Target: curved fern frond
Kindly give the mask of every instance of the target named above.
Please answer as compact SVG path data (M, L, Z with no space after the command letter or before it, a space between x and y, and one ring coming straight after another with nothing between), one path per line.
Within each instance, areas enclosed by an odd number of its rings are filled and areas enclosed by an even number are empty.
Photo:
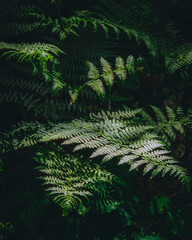
M17 43L9 43L1 42L0 45L0 50L7 50L0 56L8 55L8 59L14 56L17 57L18 62L24 62L37 60L40 62L46 62L50 61L51 63L54 59L56 55L57 57L60 53L64 54L64 52L60 49L52 44L38 43L31 44L27 43L15 44Z
M66 39L69 35L73 34L71 35L79 36L78 29L87 27L88 25L92 25L93 27L94 32L96 32L97 31L99 27L104 30L106 37L108 37L109 31L111 28L116 34L118 38L119 32L119 31L118 27L114 24L108 21L104 21L103 19L96 18L92 16L94 14L93 13L87 10L83 10L81 11L77 11L71 16L67 18L61 17L58 19L53 20L53 19L42 14L31 13L31 15L36 16L38 20L40 20L42 26L46 27L50 26L52 28L52 32L57 34L60 38L60 41Z

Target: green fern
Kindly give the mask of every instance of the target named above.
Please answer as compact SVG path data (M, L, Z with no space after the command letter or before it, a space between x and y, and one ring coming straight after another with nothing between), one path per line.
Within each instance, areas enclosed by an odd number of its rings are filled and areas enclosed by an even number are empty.
M7 43L1 42L0 45L0 50L9 50L4 53L0 56L9 55L8 58L8 59L14 56L16 56L18 60L18 62L28 61L32 61L37 60L41 63L51 61L51 63L54 59L54 56L58 56L59 53L65 53L57 47L53 45L49 44L38 43L30 44L22 43L24 44Z
M93 31L97 31L99 26L100 27L104 30L106 37L108 37L109 29L110 29L114 30L118 37L119 31L119 29L113 24L109 22L101 20L97 18L92 17L93 13L87 10L82 10L84 11L78 11L72 16L68 18L61 17L58 19L54 20L49 17L47 17L43 14L37 14L33 13L30 15L36 16L39 21L40 19L42 26L46 27L51 26L52 30L52 33L56 33L60 37L60 41L66 39L69 35L73 34L71 35L79 36L79 35L77 31L78 29L83 27L84 28L88 26L90 24L94 27Z
M151 171L151 179L160 173L164 176L168 173L179 178L182 182L187 184L189 181L189 177L185 168L179 166L179 162L172 157L162 141L162 137L157 135L157 131L158 125L146 124L139 124L137 114L142 112L141 108L136 110L127 110L115 112L102 112L96 115L92 114L91 121L74 120L72 123L62 123L56 124L50 123L44 126L38 123L30 124L23 124L8 134L4 136L1 145L5 145L2 150L6 151L13 148L14 149L31 146L39 142L47 142L59 139L66 139L62 144L76 144L74 151L87 148L95 149L89 158L91 158L103 156L103 163L115 158L119 160L119 164L128 164L131 170L137 169L142 166L143 170L143 175ZM26 137L21 138L20 134ZM175 125L172 121L171 124ZM166 124L170 124L168 121Z
M38 43L30 44L22 43L24 44L17 44L13 43L13 44L1 42L0 45L0 50L5 52L0 56L2 57L6 55L8 55L7 60L13 57L17 58L17 62L30 62L34 68L34 74L36 70L37 72L37 61L39 64L39 66L42 73L45 78L46 81L53 81L53 90L57 90L63 88L64 84L58 79L59 73L54 69L56 64L58 64L58 60L56 58L60 53L64 54L64 52L57 47L53 45L49 44ZM53 66L52 67L52 73L48 70L47 64L48 62L52 62Z
M93 89L99 96L104 97L105 93L106 93L105 86L106 85L109 91L110 92L114 84L115 76L119 78L122 83L126 83L125 82L127 76L127 72L131 75L133 74L135 66L133 56L129 56L127 59L127 62L125 66L124 60L120 57L117 57L115 61L115 68L113 71L109 62L102 57L101 56L100 61L102 68L102 73L100 73L99 69L92 63L91 62L87 62L89 69L88 73L88 77L90 80L83 85L80 89L85 86L87 85ZM102 81L101 79L103 79L103 83Z
M60 63L55 59L53 55L58 56L59 53L63 53L60 49L53 45L47 44L13 44L1 43L0 46L2 50L7 49L13 49L2 54L2 56L9 55L8 59L16 56L20 62L30 62L33 67L33 72L35 75L38 71L36 60L39 62L40 70L44 77L47 82L52 82L53 89L54 93L60 90L65 86L68 88L68 92L70 96L73 104L76 101L80 93L84 87L88 86L92 88L96 92L98 96L104 98L105 92L105 88L104 83L110 92L114 83L115 75L124 83L127 75L127 70L131 75L133 73L134 63L134 59L131 55L127 59L127 63L125 66L122 57L117 57L115 65L117 69L113 70L110 65L104 58L100 59L101 64L103 73L101 74L94 64L88 61L89 70L88 75L89 80L84 84L78 87L74 88L69 84L61 80L61 74L56 66ZM51 71L48 69L47 64L48 62L52 62L52 67Z
M86 199L90 204L91 196L96 195L96 196L102 194L102 198L97 202L101 205L100 201L103 201L102 205L107 209L110 205L110 194L107 194L107 188L120 182L116 176L100 166L84 160L81 156L70 155L65 153L63 149L55 144L49 145L49 148L45 148L43 147L39 148L35 158L42 166L39 168L43 175L42 178L45 182L45 184L49 186L47 190L51 194L55 196L53 200L62 207L63 211L63 215L67 215L72 211L79 208L84 198L84 205Z
M125 66L124 60L120 57L117 57L115 60L115 68L113 71L112 68L108 61L101 57L100 60L102 68L102 74L100 74L100 72L96 66L92 63L88 62L89 69L88 76L91 79L98 80L96 79L103 78L105 84L110 88L113 86L114 80L114 76L116 75L123 83L126 79L127 75L127 73L131 74L134 72L135 66L134 61L135 61L133 56L128 56Z
M37 153L36 160L40 166L39 169L48 191L63 210L63 215L67 215L72 211L76 211L80 214L84 214L92 207L104 213L114 210L119 211L119 205L123 202L117 201L114 197L121 188L121 182L112 172L114 167L121 170L121 164L126 171L128 166L138 175L141 170L152 178L159 174L163 176L167 174L178 177L181 182L188 185L190 180L187 170L171 154L172 146L178 137L185 134L185 126L191 127L191 112L185 115L180 108L175 111L168 107L162 110L154 106L150 107L149 113L141 109L132 110L128 108L114 112L108 111L102 111L96 114L99 106L111 110L111 102L128 101L127 97L118 96L119 85L126 88L128 80L135 81L137 60L131 55L126 60L118 56L113 66L109 59L120 54L115 52L119 43L116 39L127 34L130 45L125 41L125 47L132 46L127 50L128 54L138 52L134 56L139 55L137 46L135 51L135 41L130 40L133 36L138 45L145 43L151 54L165 57L167 69L171 74L178 70L185 71L191 62L190 44L184 44L177 49L176 30L174 23L165 17L161 18L157 10L149 1L116 0L100 0L103 7L99 9L94 13L87 11L76 12L70 17L59 16L55 19L48 17L38 8L25 1L20 0L10 1L3 0L1 11L7 19L11 15L15 22L9 19L8 24L1 23L0 32L2 37L0 47L3 59L16 60L23 70L19 75L17 71L10 72L11 61L6 61L10 64L3 73L0 83L3 87L0 96L0 102L17 103L28 110L32 110L36 119L38 118L41 122L28 122L15 125L12 130L1 135L0 142L0 152L4 154L25 147L37 146ZM22 36L23 41L29 40L33 42L32 35L20 35L38 29L44 34L35 33L39 42L48 42L52 44L41 43L25 43L15 44L8 43L13 37L18 36L17 43ZM86 158L73 153L69 155L63 150L67 144L73 144L75 151L81 151ZM136 234L135 239L163 239L147 231L148 236ZM129 225L139 226L130 217L132 212L123 212ZM33 67L33 72L29 71L30 78L26 77L29 65ZM83 113L83 118L71 121L75 117L79 117L79 112ZM115 239L126 239L125 234L121 234ZM95 111L87 119L84 113ZM83 64L87 60L88 70L88 75ZM60 147L53 143L47 142L56 142L63 145ZM156 31L157 26L163 31ZM68 52L68 56L64 56L64 52ZM57 4L55 0L48 1ZM50 38L48 30L52 31ZM87 108L93 106L93 111ZM62 122L68 119L72 122ZM145 57L147 51L143 49ZM166 201L162 207L166 208ZM44 123L48 119L52 121Z
M90 80L89 80L85 83L77 88L72 88L69 84L63 83L60 84L63 86L68 86L69 89L68 92L71 98L73 104L77 100L80 93L86 86L88 86L94 91L95 91L98 96L102 98L105 98L106 91L105 86L105 84L110 93L113 86L115 78L116 75L124 85L125 82L127 74L127 72L131 75L135 73L135 68L134 59L132 55L127 58L127 62L125 66L124 61L121 57L117 57L115 61L115 65L116 69L112 70L112 68L108 61L106 60L102 57L101 56L100 61L102 68L102 73L100 73L99 69L92 63L91 62L87 62L87 64L89 68L88 75L87 75Z

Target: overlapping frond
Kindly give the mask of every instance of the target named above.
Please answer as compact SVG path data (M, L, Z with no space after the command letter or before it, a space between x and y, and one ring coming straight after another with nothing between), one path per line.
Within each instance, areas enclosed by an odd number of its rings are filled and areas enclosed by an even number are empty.
M89 158L102 157L103 163L112 159L118 159L119 164L127 164L130 166L130 170L138 169L141 165L145 174L151 171L151 176L152 178L161 172L162 176L168 173L171 175L176 176L183 182L188 182L189 178L186 169L180 166L178 161L174 159L166 148L167 143L163 143L161 135L166 126L172 132L167 135L172 137L173 125L179 125L174 121L175 117L173 111L167 108L168 121L167 119L165 123L165 117L159 108L153 107L153 109L157 117L157 123L150 118L150 124L146 123L138 124L138 117L144 118L142 117L147 113L141 114L142 110L138 109L134 111L130 110L119 111L115 113L106 112L102 112L97 115L92 114L91 121L74 120L72 123L60 123L58 124L50 123L44 126L37 123L33 125L32 131L28 131L32 126L29 124L22 124L21 127L14 130L8 134L8 136L5 135L1 145L4 143L4 152L11 148L17 149L17 148L30 146L40 142L45 142L66 139L62 144L76 144L74 151L87 148L95 149ZM17 139L21 134L26 137ZM165 125L162 129L161 123ZM10 141L10 135L12 140Z

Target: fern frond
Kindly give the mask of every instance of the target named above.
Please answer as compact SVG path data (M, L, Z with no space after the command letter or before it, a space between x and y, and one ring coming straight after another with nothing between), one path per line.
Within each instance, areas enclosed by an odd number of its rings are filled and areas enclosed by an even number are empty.
M29 44L23 43L22 44L8 43L1 42L0 45L0 50L4 51L4 53L2 53L1 57L7 55L8 55L7 59L9 59L16 56L17 62L30 62L34 68L34 73L38 71L38 67L40 67L40 71L41 71L44 77L47 82L52 81L53 83L53 91L56 91L62 89L66 84L59 80L60 73L59 72L55 70L55 65L59 64L58 60L56 59L59 55L60 53L64 54L64 52L60 49L54 45L50 44L40 43ZM48 61L52 63L52 72L48 69L47 65Z
M125 67L124 62L124 61L121 57L117 57L115 61L115 67L114 71L109 63L109 62L102 57L101 56L100 61L102 69L102 73L100 73L99 69L92 63L91 62L87 62L89 69L88 73L88 77L90 80L80 87L78 91L80 90L87 85L91 87L97 94L101 96L105 94L104 83L107 87L110 92L114 83L115 77L116 75L120 80L123 84L125 81L127 76L127 72L128 70L128 74L133 74L136 72L134 71L135 67L134 58L130 55L127 59L127 63ZM100 80L103 79L103 82Z
M108 21L104 21L103 19L96 18L91 15L95 14L87 10L83 10L81 11L77 11L71 16L67 18L61 17L60 18L60 19L53 20L52 18L48 17L47 17L43 14L35 14L37 13L30 14L37 17L37 19L41 21L42 26L47 27L47 26L51 26L52 28L52 32L57 34L60 38L60 40L64 40L65 39L70 35L80 36L79 35L78 30L82 28L86 28L88 25L92 25L94 29L94 32L98 31L99 27L104 30L106 36L107 38L109 34L109 30L112 29L116 34L118 38L119 32L119 31L118 27L114 24Z
M4 142L4 151L10 148L10 147L16 149L22 147L26 147L41 142L47 142L59 139L67 139L62 144L69 144L73 143L77 144L74 150L79 150L85 148L95 149L90 158L101 156L103 157L103 162L116 158L118 159L119 164L126 163L130 166L130 170L136 169L143 164L144 172L145 173L152 171L151 176L152 178L161 172L163 176L168 173L171 175L176 176L183 182L187 183L189 179L187 172L184 168L178 165L178 163L170 154L166 149L161 137L157 133L164 130L160 124L165 125L164 121L166 120L166 126L172 128L173 123L167 120L165 116L158 116L163 114L159 109L152 107L158 117L156 125L147 125L138 124L138 118L135 118L135 114L139 113L140 111L125 110L121 112L115 113L104 112L100 113L89 121L76 120L71 123L60 123L58 124L50 123L46 126L42 126L38 124L36 126L30 135L24 135L24 139L17 139L18 134L26 131L30 124L24 125L5 136L1 144L1 146ZM120 118L116 118L118 114L121 116L130 118L131 122ZM10 135L14 139L9 143ZM115 116L114 119L109 120L108 116L112 117ZM172 119L172 115L168 117Z
M18 62L29 61L33 61L36 59L40 61L38 62L46 62L51 61L51 63L54 59L54 56L58 56L60 53L64 53L62 50L55 46L50 44L40 43L29 44L23 43L22 44L10 43L1 42L0 45L0 51L5 50L7 51L0 56L8 55L8 59L14 56L17 56Z
M100 166L83 160L81 156L75 156L67 154L58 146L54 144L49 146L49 150L44 148L40 148L36 155L35 159L43 165L39 169L43 174L42 178L48 186L47 191L49 191L51 195L54 195L54 201L61 206L63 211L63 215L68 215L72 211L76 210L82 202L84 198L84 200L89 199L93 195L97 195L100 191L105 191L105 187L107 187L107 184L112 185L118 182L118 178L113 174L109 172ZM103 196L103 201L108 201L107 196ZM103 184L102 189L98 189L99 184Z
M90 79L94 79L103 78L105 82L108 87L112 87L114 79L114 75L116 74L121 81L125 81L127 74L127 70L128 72L128 73L133 74L135 71L135 61L133 56L128 56L126 65L124 65L124 61L121 57L117 57L115 61L115 68L113 71L112 68L108 61L101 57L100 60L102 68L102 75L97 68L93 63L87 61L89 69L88 76Z

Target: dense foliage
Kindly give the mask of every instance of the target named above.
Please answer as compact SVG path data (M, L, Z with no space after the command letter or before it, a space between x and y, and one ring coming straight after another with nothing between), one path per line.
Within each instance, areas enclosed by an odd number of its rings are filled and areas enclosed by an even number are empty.
M192 205L191 183L192 137L191 139L192 103L191 95L192 85L191 75L192 47L190 24L190 13L192 5L189 0L184 0L186 8L180 0L170 1L107 0L66 2L61 0L39 1L27 0L0 0L0 67L1 71L0 82L1 129L0 148L0 239L58 240L62 239L97 240L132 240L190 240L192 235L191 224ZM182 17L178 18L180 10Z

